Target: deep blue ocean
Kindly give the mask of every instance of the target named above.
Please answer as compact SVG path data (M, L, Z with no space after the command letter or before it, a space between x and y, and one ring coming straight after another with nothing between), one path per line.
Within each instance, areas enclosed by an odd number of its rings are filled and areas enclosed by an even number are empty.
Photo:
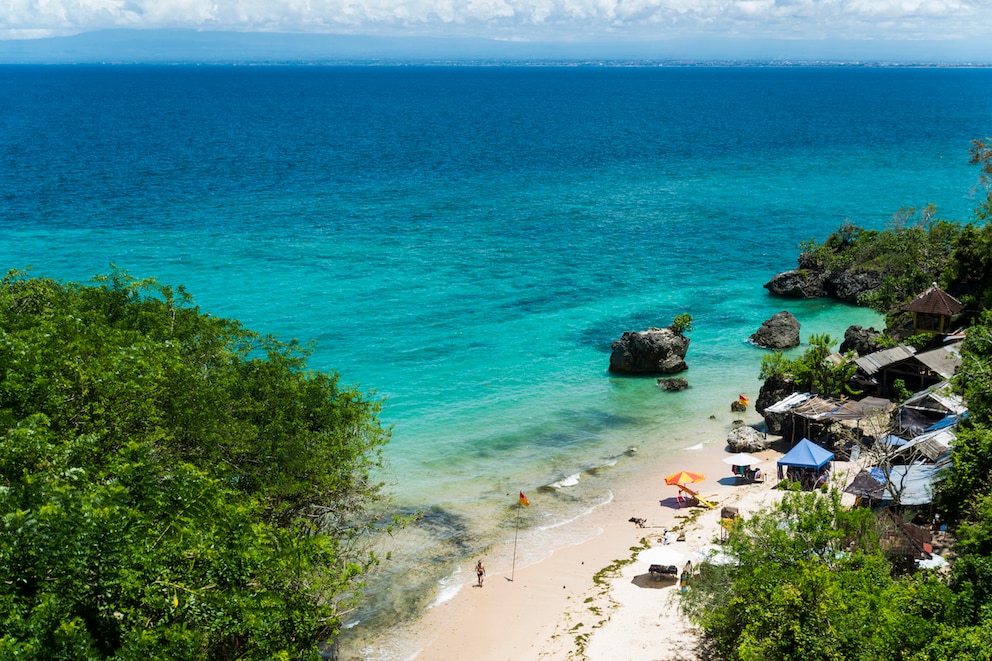
M567 541L569 520L610 499L610 483L636 467L637 457L724 439L731 422L729 404L742 392L756 398L761 352L746 341L769 315L786 308L799 318L804 342L812 332L828 332L839 340L848 324L879 325L877 315L823 301L796 302L770 298L762 287L776 272L794 268L801 241L824 237L846 220L870 228L885 228L900 209L934 203L941 218L970 221L978 200L978 169L967 162L970 140L992 135L992 69L555 67L0 66L0 267L82 282L112 267L188 289L204 312L237 318L256 331L317 343L310 366L340 372L344 380L385 401L382 419L394 428L385 478L397 509L427 514L421 522L392 540L394 556L367 607L355 615L356 631L402 620L455 588L459 563L512 537L517 490L532 494L518 563ZM611 343L625 331L666 325L683 312L693 316L687 391L665 394L651 378L618 378L607 373ZM407 652L370 647L367 658L397 658Z

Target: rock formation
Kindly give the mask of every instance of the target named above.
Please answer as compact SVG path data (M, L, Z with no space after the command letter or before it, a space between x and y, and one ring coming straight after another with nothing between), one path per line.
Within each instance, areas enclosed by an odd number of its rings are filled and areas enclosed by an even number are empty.
M854 351L859 356L863 356L880 350L881 348L879 341L882 337L882 333L873 328L864 329L859 325L852 325L845 332L844 339L839 349L840 353L844 354L848 351Z
M740 426L731 430L728 435L727 442L732 452L758 452L766 449L771 446L771 441L763 434L752 427L748 426Z
M850 268L838 271L826 271L818 264L801 256L799 262L799 269L783 272L776 275L764 286L771 294L789 298L807 298L831 297L841 301L856 303L866 294L879 288L882 281L882 272L874 270L859 268Z
M779 377L769 377L762 385L759 391L759 395L755 403L755 410L764 417L767 432L771 434L785 434L785 426L790 418L785 414L766 413L765 408L772 406L786 397L798 391L798 387L791 378Z
M657 385L664 390L672 392L687 389L689 384L687 380L683 378L665 378L657 380Z
M668 328L651 328L645 331L625 331L621 338L612 344L612 353L610 359L609 371L613 373L626 374L672 374L687 370L687 365L684 360L689 344L689 338Z
M822 272L803 270L791 270L777 274L764 286L771 294L788 298L814 298L826 296L826 291L824 287L825 276Z
M775 314L763 323L761 327L749 338L752 343L765 348L780 350L794 347L800 345L800 323L789 311L783 311Z

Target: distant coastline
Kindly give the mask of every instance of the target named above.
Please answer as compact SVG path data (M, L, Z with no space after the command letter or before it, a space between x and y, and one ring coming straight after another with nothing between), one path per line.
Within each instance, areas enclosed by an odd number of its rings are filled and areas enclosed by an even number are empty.
M953 44L931 41L923 51L917 41L911 51L936 54L917 61L903 57L905 42L892 42L867 48L853 42L834 41L818 43L815 57L789 40L767 40L756 43L731 38L718 40L666 39L651 42L632 41L621 44L507 41L495 39L364 36L348 34L251 33L168 29L160 30L105 30L29 39L0 39L0 64L120 64L296 66L481 66L560 67L863 67L882 68L992 68L992 56L984 44L965 41Z

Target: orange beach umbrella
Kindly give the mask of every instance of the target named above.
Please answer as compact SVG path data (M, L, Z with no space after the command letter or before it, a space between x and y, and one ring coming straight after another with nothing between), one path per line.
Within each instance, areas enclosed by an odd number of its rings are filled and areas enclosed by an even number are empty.
M665 478L665 483L669 485L676 485L686 483L693 483L701 481L705 479L703 475L698 473L687 471L680 471Z

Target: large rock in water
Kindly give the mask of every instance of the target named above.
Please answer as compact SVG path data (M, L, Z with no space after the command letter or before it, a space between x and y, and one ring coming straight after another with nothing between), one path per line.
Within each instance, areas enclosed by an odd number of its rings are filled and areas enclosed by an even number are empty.
M822 272L802 269L804 270L792 270L777 274L764 286L771 294L783 297L805 299L822 297L827 295L825 287L826 275Z
M673 374L686 370L688 366L684 360L689 344L689 338L668 328L651 328L645 331L625 331L621 338L613 343L609 368L610 372L622 374Z
M758 330L750 336L750 341L759 346L771 349L786 349L800 345L800 323L789 311L783 311L773 315L770 319L766 320Z
M771 443L763 434L752 427L746 426L741 426L733 429L729 432L727 442L730 449L733 453L743 452L748 453L761 451L770 447Z
M846 302L857 303L867 294L877 290L881 287L883 276L881 271L857 265L839 270L827 270L814 254L800 254L797 269L777 274L764 286L771 294L784 297L810 299L808 298L830 297Z

